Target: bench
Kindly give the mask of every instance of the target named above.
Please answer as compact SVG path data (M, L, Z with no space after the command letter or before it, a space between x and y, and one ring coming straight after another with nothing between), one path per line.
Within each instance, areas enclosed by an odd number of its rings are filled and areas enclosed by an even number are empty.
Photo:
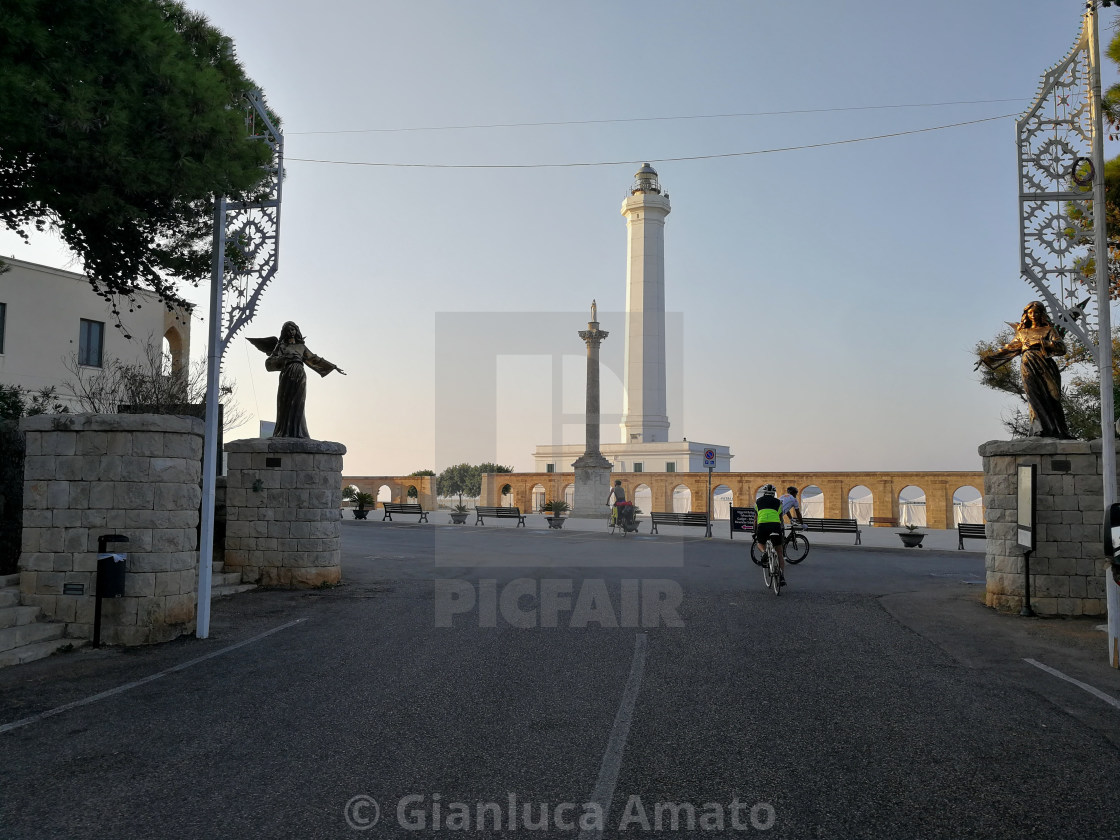
M985 524L969 524L961 523L957 525L959 545L958 546L959 550L964 550L963 539L986 539Z
M869 525L872 527L876 527L880 526L885 527L898 527L898 519L891 517L873 517L875 516L869 518Z
M855 545L861 545L861 532L857 520L853 518L815 518L803 517L804 530L809 531L844 533L852 533L856 534Z
M685 526L695 526L706 527L708 523L707 515L702 513L651 512L651 533L656 535L658 524Z
M484 524L484 517L503 518L516 518L518 522L516 527L520 527L525 525L524 516L518 507L486 506L476 506L476 512L477 516L475 525Z
M383 502L384 513L382 521L392 521L392 514L419 514L420 518L417 522L428 522L427 518L428 512L424 511L419 503L399 503Z

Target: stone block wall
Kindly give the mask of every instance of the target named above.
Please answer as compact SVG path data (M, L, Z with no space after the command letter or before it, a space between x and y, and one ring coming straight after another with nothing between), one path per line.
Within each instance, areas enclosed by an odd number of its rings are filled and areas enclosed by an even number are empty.
M67 635L78 638L92 638L98 538L109 533L127 536L128 545L109 549L128 552L124 597L103 600L102 642L131 645L161 642L194 631L197 596L199 514L203 421L194 418L165 415L73 415L34 416L20 422L26 438L23 541L20 562L21 601L41 607L47 617L68 622ZM64 591L81 586L81 595Z
M343 456L347 450L341 443L285 438L235 440L227 445L225 571L241 571L243 582L290 588L307 588L341 581L341 501Z
M1090 442L1035 438L1009 441L990 441L979 448L984 464L985 503L988 540L986 551L986 604L999 610L1020 611L1024 601L1023 551L1017 546L1017 467L1021 464L1036 464L1036 499L1035 549L1030 558L1032 609L1042 616L1106 615L1104 576L1106 565L1102 545L1103 500L1100 440Z

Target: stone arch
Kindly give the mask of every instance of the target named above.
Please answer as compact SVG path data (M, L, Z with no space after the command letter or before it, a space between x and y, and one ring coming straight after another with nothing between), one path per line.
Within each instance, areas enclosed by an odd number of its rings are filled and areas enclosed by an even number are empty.
M649 485L642 483L635 488L633 502L636 507L642 511L642 515L648 515L652 510L653 503L652 498L652 490Z
M734 494L731 488L726 484L721 483L712 490L712 499L711 518L714 520L730 520L730 509L734 504Z
M378 488L375 494L376 502L382 504L385 502L393 502L393 489L392 485L383 482Z
M563 499L568 506L569 510L574 509L575 497L575 486L573 482L564 486L563 491Z
M406 488L405 495L409 502L414 503L414 501L418 496L418 490L416 486L411 484Z
M810 484L800 490L798 495L799 503L803 516L818 518L824 518L825 502L824 490L816 484Z
M170 357L170 364L172 372L177 372L183 369L187 361L184 337L178 325L172 325L166 331L163 336L167 352Z
M855 518L861 524L865 525L869 524L870 518L873 514L874 496L871 488L862 483L851 488L848 493L846 518Z
M504 483L500 489L500 498L499 505L505 507L514 507L514 495L512 485L508 483Z
M531 493L531 506L528 512L541 512L546 499L546 489L543 484L538 483L533 486ZM521 511L524 513L528 511Z
M912 525L923 527L927 525L926 507L927 497L924 489L917 485L909 484L902 488L897 495L897 499L899 510L898 522L899 526Z
M692 512L692 492L690 488L683 484L678 484L673 488L672 495L672 512Z
M953 513L952 519L949 524L954 527L958 524L984 524L985 517L982 492L973 485L963 485L956 488L952 493Z

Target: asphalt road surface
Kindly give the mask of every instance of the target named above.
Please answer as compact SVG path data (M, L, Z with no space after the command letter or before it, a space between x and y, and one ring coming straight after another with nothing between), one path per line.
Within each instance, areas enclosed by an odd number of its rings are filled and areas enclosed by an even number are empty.
M816 546L775 598L747 557L747 542L669 536L612 537L597 531L344 522L344 586L309 592L256 591L214 603L212 636L143 649L80 651L0 672L0 838L264 838L455 837L1120 838L1120 675L1108 667L1099 621L1033 620L995 614L982 606L983 557L976 552Z

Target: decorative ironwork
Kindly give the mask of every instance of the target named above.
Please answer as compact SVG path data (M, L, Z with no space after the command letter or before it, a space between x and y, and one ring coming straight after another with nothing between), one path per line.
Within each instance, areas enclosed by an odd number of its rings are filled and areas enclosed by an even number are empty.
M283 135L270 118L260 93L254 90L246 94L246 122L249 140L264 140L272 150L272 160L267 166L269 177L254 200L241 202L225 201L225 246L222 273L223 297L221 355L235 335L254 317L261 294L277 272L281 197L283 173Z
M1085 347L1094 348L1097 340L1097 307L1092 303L1093 279L1084 272L1094 253L1093 193L1086 187L1092 184L1092 155L1093 121L1091 87L1091 26L1087 14L1077 41L1066 56L1043 74L1038 93L1030 108L1017 121L1019 183L1021 276L1037 291L1057 325L1073 334Z

